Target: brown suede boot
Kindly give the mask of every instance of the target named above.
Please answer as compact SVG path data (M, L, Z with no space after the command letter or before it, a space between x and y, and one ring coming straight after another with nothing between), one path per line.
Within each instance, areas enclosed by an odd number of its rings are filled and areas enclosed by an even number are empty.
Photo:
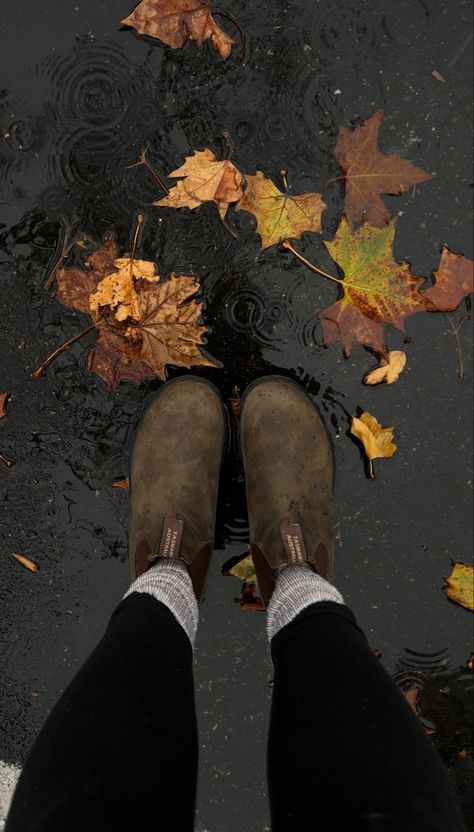
M288 563L308 562L318 574L328 580L331 576L333 553L333 456L329 437L318 410L302 388L290 380L279 376L270 376L256 381L245 393L241 407L240 432L246 483L251 549L262 598L267 605L274 586L275 570Z
M210 383L192 376L177 378L163 386L145 413L136 437L131 461L131 511L129 545L132 579L145 572L158 557L182 559L188 566L198 603L203 601L209 565L213 549L219 475L226 435L226 422L223 406L217 390Z

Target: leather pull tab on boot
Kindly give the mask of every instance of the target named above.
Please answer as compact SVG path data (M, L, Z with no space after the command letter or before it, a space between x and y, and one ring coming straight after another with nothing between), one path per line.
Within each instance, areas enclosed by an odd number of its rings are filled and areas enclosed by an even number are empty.
M288 563L303 563L308 560L302 533L301 526L298 524L282 523L280 527L283 543L287 557Z
M178 558L180 553L181 544L184 528L184 522L178 519L165 517L163 525L163 531L157 555L159 557L174 558Z

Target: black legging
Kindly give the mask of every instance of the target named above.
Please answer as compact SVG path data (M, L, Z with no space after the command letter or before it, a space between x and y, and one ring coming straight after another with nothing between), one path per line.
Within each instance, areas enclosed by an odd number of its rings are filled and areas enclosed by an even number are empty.
M148 595L133 593L117 607L101 641L57 703L36 740L19 781L6 826L6 832L110 832L156 830L167 832L189 832L193 829L198 760L198 742L193 683L192 652L188 638L167 608ZM458 832L464 829L461 812L439 757L406 701L371 651L350 610L344 606L325 601L309 607L271 641L275 675L268 758L272 832L360 832ZM249 828L242 819L242 832Z

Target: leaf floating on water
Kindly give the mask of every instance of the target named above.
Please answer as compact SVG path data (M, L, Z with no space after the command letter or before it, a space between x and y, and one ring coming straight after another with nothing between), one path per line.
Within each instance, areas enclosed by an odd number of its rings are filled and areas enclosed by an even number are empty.
M350 355L353 345L360 343L385 358L388 354L384 337L384 327L389 324L403 331L406 317L429 309L431 304L419 290L424 281L411 273L408 263L395 261L393 254L393 245L395 234L395 221L381 229L366 225L353 232L346 220L342 218L334 240L325 244L331 256L343 269L345 277L340 283L344 295L339 301L322 312L320 316L326 346L339 340L343 345L346 355Z
M12 553L13 558L27 569L32 572L39 572L39 565L27 557L20 554Z
M406 161L398 154L386 154L380 151L377 146L379 132L383 116L383 110L378 110L374 115L352 131L341 128L335 151L335 156L345 174L345 214L350 225L365 221L376 227L382 227L390 221L390 214L381 197L381 193L397 195L413 186L434 178L435 174L427 172Z
M271 179L267 178L262 171L257 171L256 176L246 176L246 190L236 209L238 211L246 211L253 214L257 221L257 232L261 238L261 248L265 249L290 238L299 238L306 231L312 231L317 232L321 230L321 216L326 207L320 193L310 193L294 196L279 190ZM286 185L286 172L281 173Z
M462 300L474 291L474 262L461 255L452 253L447 247L443 247L439 268L434 274L436 284L423 292L424 297L428 299L433 306L430 311L440 311L445 312L454 311Z
M450 576L444 579L447 585L442 590L451 601L469 610L474 611L474 568L461 562L454 562Z
M365 411L360 417L352 417L351 434L355 436L362 444L369 462L369 473L371 479L375 479L373 460L380 458L391 458L398 448L392 441L394 436L394 427L383 428L374 416Z
M201 366L220 367L217 361L204 355L200 348L207 330L201 323L202 303L194 298L200 287L195 276L173 275L166 281L161 281L152 262L126 257L118 258L115 241L110 237L103 246L87 258L86 269L61 269L57 276L58 287L56 298L69 307L88 314L92 321L91 325L53 352L33 374L39 376L54 357L95 327L98 331L99 337L89 353L88 369L98 374L112 390L121 380L128 380L138 384L150 377L166 378L166 365L171 364L182 367ZM139 227L143 219L140 215L134 243L135 247Z
M126 490L130 489L130 482L128 477L123 476L118 478L111 484L113 488Z
M193 155L188 156L183 165L168 175L173 178L183 177L170 191L168 195L152 204L159 207L180 208L187 207L193 210L198 208L206 202L215 202L217 206L221 220L224 221L230 204L237 202L243 195L243 176L230 160L219 161L212 151L207 148L202 151L194 151Z
M386 359L382 356L378 367L368 372L364 378L363 383L367 385L376 385L382 383L393 384L398 380L406 365L406 354L402 351L389 351Z
M136 7L130 16L121 21L121 24L135 28L138 33L157 39L174 49L183 48L188 41L195 41L200 47L209 38L217 52L224 58L228 58L235 42L231 37L216 24L213 18L210 0L143 0Z

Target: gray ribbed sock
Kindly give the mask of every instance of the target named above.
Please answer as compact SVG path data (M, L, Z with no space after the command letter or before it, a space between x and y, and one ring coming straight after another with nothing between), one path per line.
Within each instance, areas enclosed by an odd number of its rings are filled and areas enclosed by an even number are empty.
M193 648L197 629L199 616L198 605L187 566L182 561L168 558L160 558L157 563L137 578L131 585L124 598L134 592L145 593L149 594L168 607L187 634Z
M344 603L343 597L335 587L319 575L315 573L308 564L287 564L278 571L276 583L267 611L267 634L269 640L286 625L290 623L301 611L312 604L322 601L332 601L340 604Z

